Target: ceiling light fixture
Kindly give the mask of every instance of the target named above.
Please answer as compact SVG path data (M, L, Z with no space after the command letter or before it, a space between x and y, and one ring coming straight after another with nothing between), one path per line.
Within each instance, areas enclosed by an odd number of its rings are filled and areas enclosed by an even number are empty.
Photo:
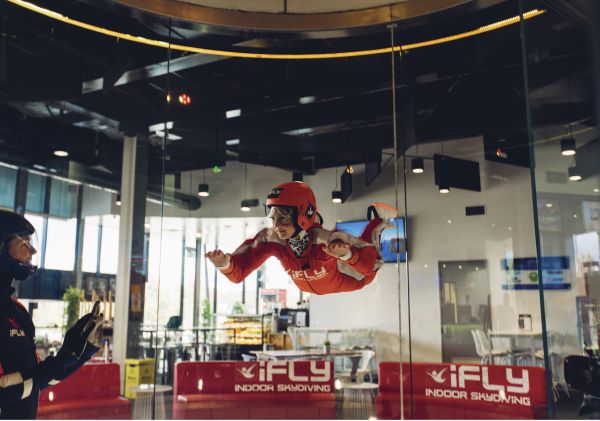
M576 154L576 142L574 138L572 137L566 137L560 140L561 154L564 156L571 156Z
M203 184L199 184L198 189L198 195L202 197L207 197L210 195L209 190L209 185L205 183L201 183Z
M246 212L250 211L250 208L255 207L257 207L259 203L259 199L245 199L241 201L241 205L240 210Z
M439 192L443 194L447 194L451 191L450 190L449 186L445 185L439 185Z
M332 202L337 204L342 203L342 192L338 190L334 190L336 191L332 191Z
M415 158L414 157L411 161L412 172L416 174L420 174L424 172L424 162L423 158L419 157Z
M207 197L210 195L209 190L209 186L206 182L206 171L204 168L203 173L203 183L199 184L198 189L198 195L202 197Z
M58 157L67 157L69 156L69 152L67 150L63 149L57 149L55 150L54 150L53 154Z
M121 206L122 202L121 201L121 197L120 193L117 193L116 200L115 202L116 206Z
M232 146L240 144L240 139L238 138L236 139L230 139L225 142L227 146Z
M298 171L294 171L292 175L292 181L296 181L303 182L303 173Z
M241 109L233 109L225 112L226 118L231 119L231 118L235 118L241 116Z
M473 30L435 39L403 45L399 45L377 49L329 53L289 54L275 54L259 52L255 53L209 49L176 44L115 31L70 18L54 11L23 0L8 0L9 2L29 10L64 23L119 39L167 49L220 56L243 58L264 59L327 59L363 56L399 52L441 44L471 37L496 30L504 27L519 23L521 19L518 15L486 25L477 28ZM538 16L546 12L542 9L534 9L520 15L526 20Z
M581 174L577 166L573 166L568 168L568 172L569 180L572 181L580 181L582 178Z

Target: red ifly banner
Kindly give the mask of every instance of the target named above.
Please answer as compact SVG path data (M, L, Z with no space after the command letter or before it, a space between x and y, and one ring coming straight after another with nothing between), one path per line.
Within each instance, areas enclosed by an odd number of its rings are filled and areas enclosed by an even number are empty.
M183 393L326 393L334 393L333 363L329 361L318 360L296 361L283 361L225 362L208 362L201 365L194 365L181 363L177 373Z
M423 419L446 418L543 418L547 413L545 375L545 370L539 367L479 365L475 364L403 363L403 393L405 417L411 417ZM400 418L400 363L382 362L380 366L380 386L377 398L378 419Z

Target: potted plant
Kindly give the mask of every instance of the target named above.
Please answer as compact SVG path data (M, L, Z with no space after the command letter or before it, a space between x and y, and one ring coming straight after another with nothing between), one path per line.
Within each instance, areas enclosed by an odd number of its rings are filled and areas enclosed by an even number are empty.
M63 295L63 300L66 304L65 311L65 316L66 320L65 331L72 327L79 318L79 307L84 295L83 290L75 287L68 287L65 291Z
M323 351L325 354L329 354L331 349L331 342L327 339L326 339L323 344Z

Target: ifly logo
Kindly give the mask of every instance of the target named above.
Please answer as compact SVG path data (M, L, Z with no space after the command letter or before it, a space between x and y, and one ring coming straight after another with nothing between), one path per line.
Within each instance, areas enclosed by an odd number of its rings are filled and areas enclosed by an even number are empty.
M455 388L463 389L467 387L469 383L479 383L486 390L502 393L506 392L511 393L526 394L530 391L529 376L527 369L522 369L520 377L516 376L512 368L506 367L504 374L505 379L504 384L494 384L490 382L489 375L489 367L485 367L472 365L462 365L458 367L455 365L450 365L450 387ZM426 373L438 384L442 384L447 382L447 378L443 376L446 368L439 371L433 370Z
M256 364L255 364L248 367L243 367L240 369L238 369L238 372L246 379L252 379L255 375L255 373L253 371L256 366Z
M294 361L261 361L259 364L259 382L272 382L275 377L292 382L308 382L325 383L331 381L331 361L309 361L308 371L304 370L305 374L301 375L297 373L297 366Z
M441 384L445 382L447 378L443 377L442 377L447 368L445 368L439 371L432 370L431 372L426 372L436 383Z

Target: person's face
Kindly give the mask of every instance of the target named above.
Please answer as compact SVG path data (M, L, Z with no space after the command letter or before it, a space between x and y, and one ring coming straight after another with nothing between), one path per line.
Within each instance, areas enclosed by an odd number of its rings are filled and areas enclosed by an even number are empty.
M289 239L295 232L295 228L292 221L292 216L290 212L285 209L273 206L268 216L272 222L272 227L281 240L285 240Z
M33 245L29 236L18 236L8 241L8 252L9 256L23 264L31 264L32 256L38 252Z

